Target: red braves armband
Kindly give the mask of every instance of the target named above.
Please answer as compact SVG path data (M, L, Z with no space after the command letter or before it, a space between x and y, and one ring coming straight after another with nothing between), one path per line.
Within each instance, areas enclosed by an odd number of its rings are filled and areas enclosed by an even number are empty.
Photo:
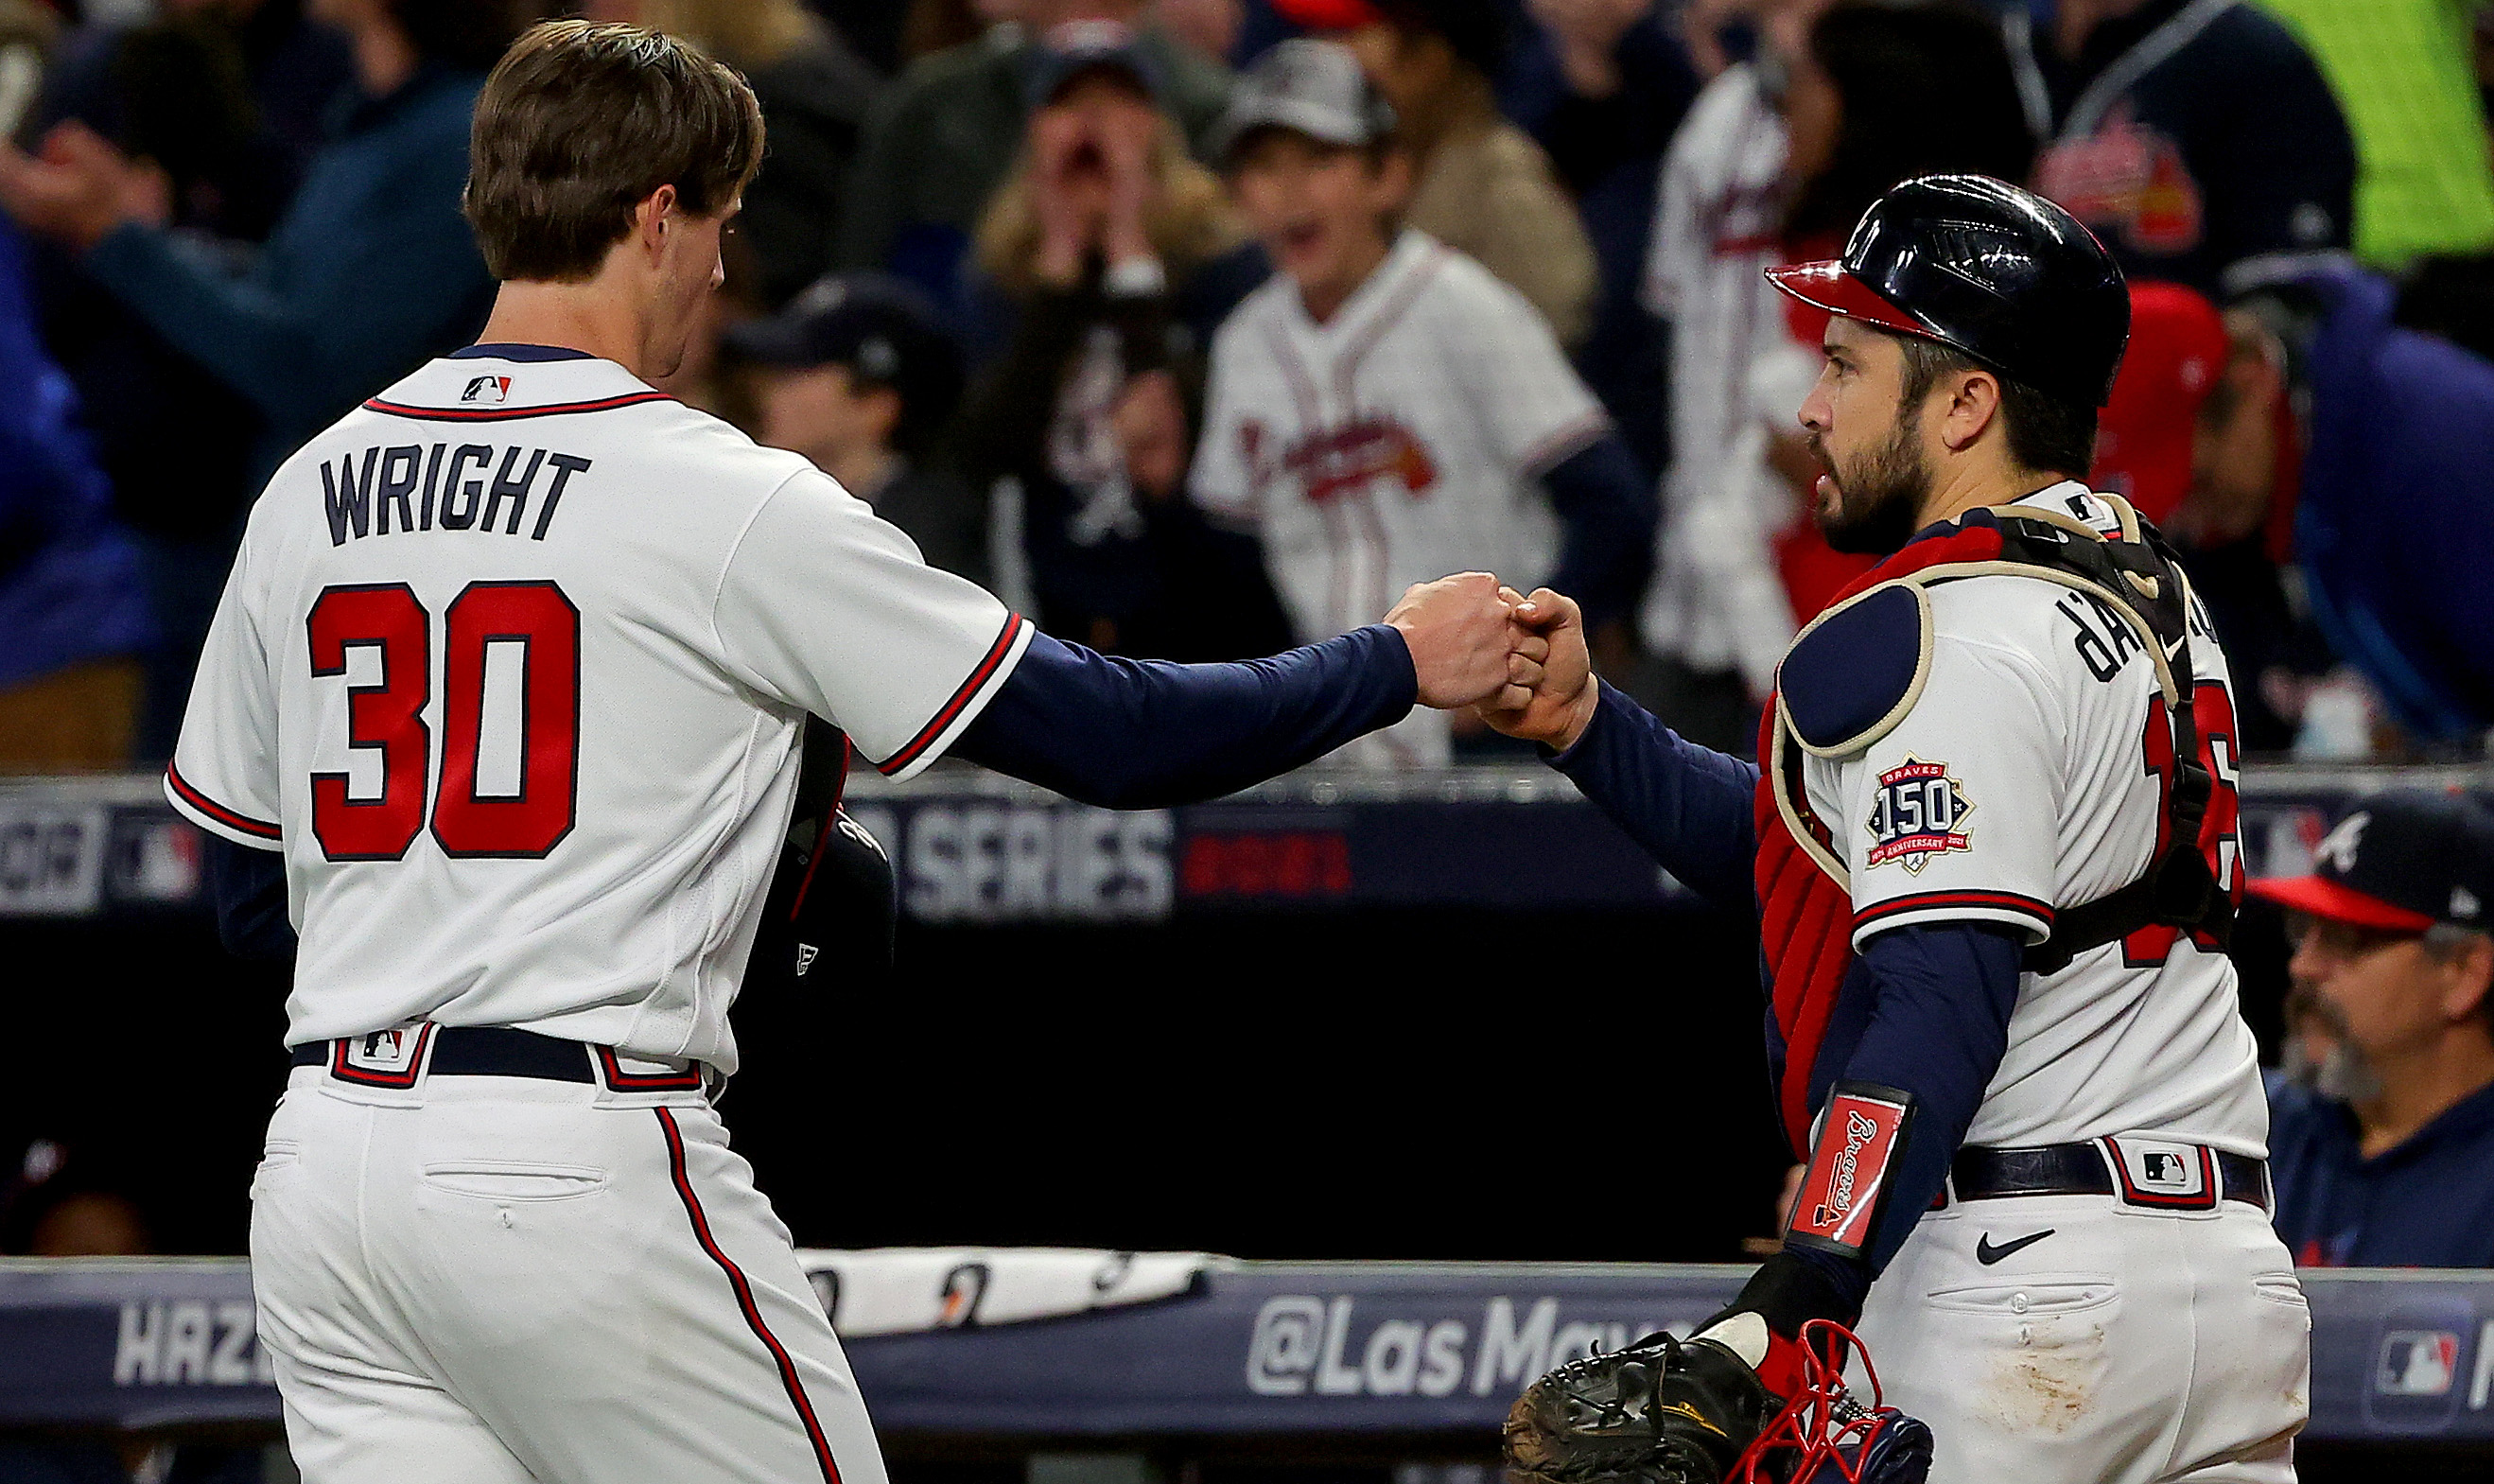
M1787 1243L1859 1259L1869 1245L1886 1197L1888 1179L1910 1129L1915 1100L1909 1092L1867 1082L1839 1082L1830 1095L1785 1236Z

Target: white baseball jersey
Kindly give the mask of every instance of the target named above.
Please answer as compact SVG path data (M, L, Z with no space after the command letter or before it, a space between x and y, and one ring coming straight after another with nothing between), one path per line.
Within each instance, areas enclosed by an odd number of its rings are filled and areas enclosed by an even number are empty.
M2145 868L2165 816L2158 761L2172 756L2171 725L2135 631L2087 595L2029 577L1989 574L1931 584L1931 668L1912 710L1887 734L1853 755L1805 760L1810 806L1834 833L1851 877L1855 946L1882 929L1917 923L1997 921L2041 943L2058 910L2091 901L2134 881ZM2146 1133L2254 1156L2266 1154L2266 1111L2252 1036L2238 1014L2235 970L2221 951L2154 927L2080 955L2058 974L2023 977L2003 1060L1966 1136L1970 1145L2023 1146ZM2191 639L2196 718L2217 785L2208 817L2219 841L2220 886L2235 888L2241 867L2235 846L2235 727L2226 659L2195 606ZM2063 482L2022 500L2114 531L2114 513L2080 483Z
M1278 273L1241 303L1215 337L1204 430L1191 476L1192 496L1210 512L1261 531L1272 579L1303 641L1315 641L1379 621L1409 585L1474 568L1530 587L1548 576L1557 557L1557 525L1536 476L1600 435L1608 421L1530 303L1473 260L1418 231L1404 231L1380 266L1324 324L1310 319L1293 280ZM1387 767L1441 763L1449 755L1445 713L1418 709L1405 722L1342 748L1336 758Z
M1787 429L1818 368L1817 349L1796 344L1788 330L1783 300L1762 274L1783 259L1778 236L1786 201L1782 176L1787 145L1782 120L1763 96L1753 67L1740 63L1701 90L1664 159L1645 287L1647 307L1671 321L1671 466L1665 475L1655 578L1639 619L1647 647L1706 670L1739 670L1756 694L1765 695L1795 623L1772 544L1799 511L1792 489L1766 462L1770 428Z
M908 538L797 455L762 448L723 422L672 401L605 359L502 348L522 360L468 353L431 363L311 440L280 469L258 502L207 641L166 789L176 807L215 834L287 855L291 918L301 938L287 1035L296 1045L427 1018L449 1025L506 1025L732 1071L737 1057L726 1020L791 811L803 715L825 716L884 772L906 776L949 746L1004 681L1029 642L1028 625L973 584L925 565Z

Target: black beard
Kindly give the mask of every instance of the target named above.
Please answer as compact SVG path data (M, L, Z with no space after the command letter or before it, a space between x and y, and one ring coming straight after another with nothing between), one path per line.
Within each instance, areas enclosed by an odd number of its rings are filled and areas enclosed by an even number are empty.
M1899 421L1886 441L1870 452L1854 469L1840 469L1820 452L1839 487L1835 509L1816 514L1822 533L1831 549L1844 554L1885 556L1898 552L1915 532L1917 515L1931 485L1931 472L1918 445L1919 408Z

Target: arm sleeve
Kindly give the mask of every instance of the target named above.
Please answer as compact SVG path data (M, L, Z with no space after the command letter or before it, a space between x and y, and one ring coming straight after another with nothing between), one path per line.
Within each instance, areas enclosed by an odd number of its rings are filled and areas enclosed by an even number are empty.
M1942 633L1932 644L1928 681L1915 707L1897 727L1841 768L1836 817L1851 875L1856 951L1882 929L1919 923L1992 922L2015 928L2035 944L2049 936L2054 917L2064 710L2032 661L2013 651Z
M1624 694L1603 683L1597 712L1574 746L1550 760L1579 790L1685 885L1720 908L1748 913L1755 911L1753 869L1757 847L1753 803L1758 772L1754 765L1684 740Z
M83 260L87 270L168 341L283 426L319 421L387 384L432 350L465 307L481 307L492 287L466 223L456 210L456 179L444 188L428 179L408 188L429 196L446 190L442 210L396 211L359 230L284 249L320 259L320 273L292 275L307 287L289 293L271 260L286 243L286 224L254 272L235 278L200 245L161 230L128 223L106 235Z
M1262 660L1191 665L1108 656L1039 634L1020 665L956 747L960 756L1091 804L1126 808L1154 807L1222 796L1310 762L1359 736L1404 718L1415 701L1416 679L1401 633L1378 623Z
M1622 438L1608 432L1551 468L1542 479L1566 531L1559 565L1549 585L1580 601L1589 630L1631 612L1651 566L1658 503L1653 483L1643 475Z
M275 688L268 653L250 601L250 543L247 537L229 575L196 669L181 731L164 782L167 798L177 810L204 830L233 843L266 851L283 850L281 792L278 775Z
M283 855L240 846L213 834L205 843L203 863L207 892L217 918L220 941L229 954L253 961L283 961L292 956L298 944L290 920L285 861Z
M846 731L863 756L888 776L913 775L944 751L994 697L1031 642L1029 624L973 583L927 565L909 538L826 476L807 469L793 475L763 503L726 562L712 619L719 649L732 672L761 693L822 717Z
M1881 932L1867 943L1855 971L1867 978L1872 1002L1869 1024L1838 1081L1870 1083L1910 1094L1914 1110L1907 1137L1892 1155L1882 1182L1882 1209L1859 1258L1804 1247L1788 1246L1783 1257L1814 1268L1840 1307L1825 1317L1851 1323L1869 1288L1943 1190L1950 1166L2005 1054L2009 1022L2021 983L2023 938L2018 930L1992 922L1907 925Z

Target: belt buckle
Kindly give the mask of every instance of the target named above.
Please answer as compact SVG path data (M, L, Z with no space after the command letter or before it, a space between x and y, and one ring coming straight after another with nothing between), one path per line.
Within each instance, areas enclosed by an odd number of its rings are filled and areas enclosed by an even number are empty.
M2210 1211L2216 1208L2221 1194L2214 1154L2207 1146L2186 1142L2123 1136L2100 1139L2115 1179L2118 1197L2127 1205L2162 1211Z
M428 1021L411 1021L394 1027L332 1041L328 1071L332 1078L361 1086L400 1089L413 1088L419 1078L438 1025Z

